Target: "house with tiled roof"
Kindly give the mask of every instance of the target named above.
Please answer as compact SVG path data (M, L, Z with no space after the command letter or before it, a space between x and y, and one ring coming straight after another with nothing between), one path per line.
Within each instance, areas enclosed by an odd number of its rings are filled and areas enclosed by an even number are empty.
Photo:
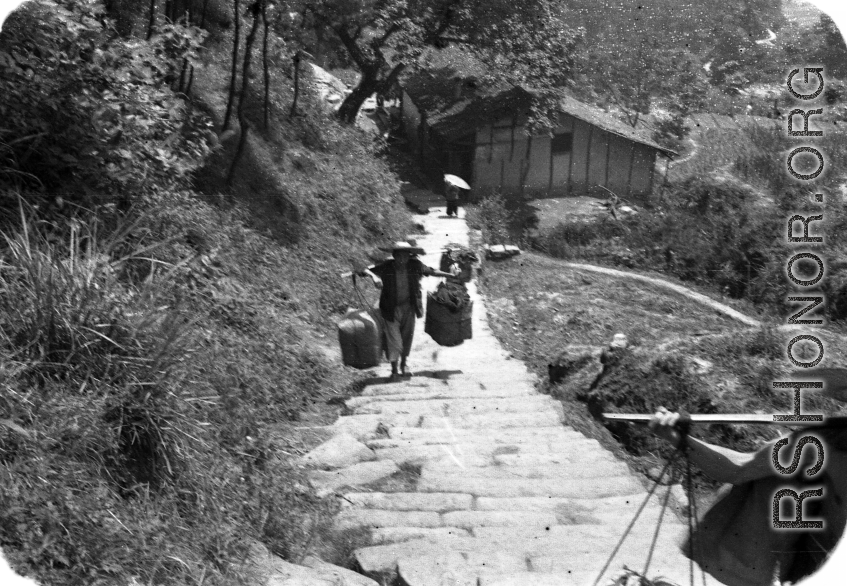
M405 133L411 149L417 154L428 171L458 175L470 183L476 195L498 190L505 195L536 198L591 194L606 195L605 188L623 197L643 199L651 194L656 180L657 158L676 154L655 142L643 128L633 128L609 113L567 95L561 97L558 124L552 133L528 136L524 130L530 105L536 94L532 90L508 84L482 84L486 72L469 60L452 51L449 59L438 58L402 83L402 110Z

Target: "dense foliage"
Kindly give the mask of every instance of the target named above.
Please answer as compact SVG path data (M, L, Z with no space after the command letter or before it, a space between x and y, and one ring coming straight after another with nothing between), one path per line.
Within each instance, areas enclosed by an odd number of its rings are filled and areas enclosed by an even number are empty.
M223 29L214 28L211 43L200 29L157 16L147 21L145 8L112 2L132 26L116 24L98 2L32 2L6 22L0 41L0 233L0 545L15 568L48 584L232 584L248 581L252 566L243 563L259 544L291 561L316 548L330 561L348 564L348 544L336 549L327 527L336 502L317 498L289 456L302 451L298 421L356 381L349 371L333 368L325 347L337 317L351 301L351 291L338 286L338 274L368 260L376 244L406 234L408 220L395 179L366 135L333 122L304 91L300 117L287 118L291 86L281 75L269 91L269 109L263 109L259 86L248 87L240 118L253 126L230 190L224 184L233 157L232 143L217 138L226 105L231 46ZM243 81L244 54L240 52L238 72ZM272 203L259 209L257 193ZM281 232L296 225L296 239Z
M0 138L3 158L0 172L6 181L30 193L61 193L68 202L90 207L107 203L100 195L105 194L125 207L158 193L189 188L192 172L200 166L208 152L209 119L190 108L171 88L178 80L183 59L195 60L203 35L200 29L169 25L161 28L149 42L117 38L105 24L103 8L97 4L45 2L33 5L31 11L39 26L15 15L5 24L0 59L0 94Z
M608 107L633 126L648 115L659 126L656 138L673 149L686 132L685 117L692 112L708 111L729 114L754 113L761 116L771 111L774 97L779 95L785 73L798 63L823 63L830 78L843 78L846 47L840 32L825 14L812 26L798 18L786 19L785 12L790 2L775 0L705 1L681 4L671 0L651 0L635 3L605 3L600 11L596 3L579 0L566 0L569 23L584 27L587 33L575 56L574 88L584 99ZM769 90L770 99L760 92Z
M521 84L542 91L562 86L570 77L573 54L581 32L567 26L559 4L550 0L534 0L518 3L502 0L479 2L464 0L430 0L415 2L396 0L371 0L352 2L333 0L309 0L304 2L305 14L314 27L337 37L345 57L361 74L359 82L341 106L339 116L343 121L352 122L366 98L375 92L387 93L405 68L414 66L426 47L442 48L453 42L488 65L493 79ZM549 113L541 106L534 117L543 121Z

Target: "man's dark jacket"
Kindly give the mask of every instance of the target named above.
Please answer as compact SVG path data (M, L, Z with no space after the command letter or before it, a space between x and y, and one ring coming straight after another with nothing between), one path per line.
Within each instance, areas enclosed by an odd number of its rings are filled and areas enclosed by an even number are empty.
M394 322L397 302L396 272L394 259L389 259L370 270L384 281L379 303L380 313L386 321ZM410 258L407 264L408 286L410 297L414 304L415 313L418 318L422 317L423 313L422 295L420 281L422 277L432 275L433 269L424 265L418 258Z

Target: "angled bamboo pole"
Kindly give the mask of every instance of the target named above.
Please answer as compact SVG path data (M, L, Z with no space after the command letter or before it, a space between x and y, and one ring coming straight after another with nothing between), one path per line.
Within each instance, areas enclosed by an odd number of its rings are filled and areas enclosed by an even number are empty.
M690 414L691 423L714 424L752 424L794 426L803 426L826 423L826 416L823 421L776 421L773 414ZM603 413L603 418L608 421L623 421L637 423L649 423L653 414L635 414Z

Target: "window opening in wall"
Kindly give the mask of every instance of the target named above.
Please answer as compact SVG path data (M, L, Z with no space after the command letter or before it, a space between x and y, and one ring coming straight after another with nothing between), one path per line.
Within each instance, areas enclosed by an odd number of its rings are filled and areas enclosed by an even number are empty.
M572 133L565 133L561 134L553 135L551 149L554 154L567 153L572 151L573 136Z

